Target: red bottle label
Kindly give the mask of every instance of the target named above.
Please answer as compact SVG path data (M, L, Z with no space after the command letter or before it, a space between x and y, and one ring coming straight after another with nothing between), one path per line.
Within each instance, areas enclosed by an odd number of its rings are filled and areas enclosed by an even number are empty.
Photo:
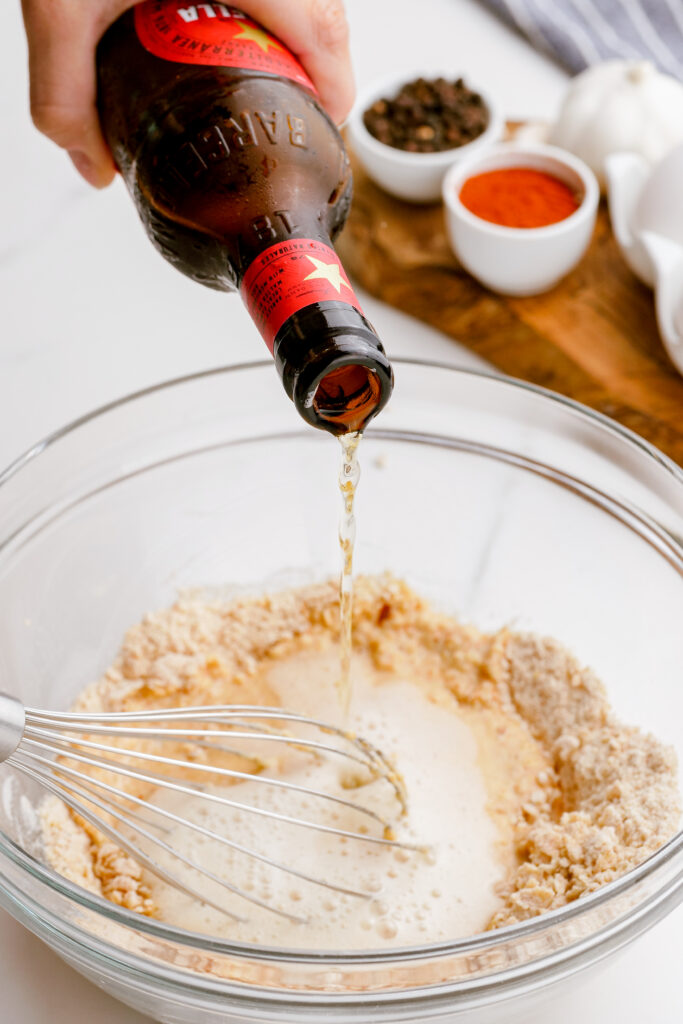
M288 78L312 91L316 91L309 77L293 54L277 39L241 11L225 3L208 3L190 4L180 0L145 0L134 8L134 21L137 34L142 45L155 56L179 63L229 67L260 71Z
M276 335L287 319L307 305L334 299L347 303L363 313L342 265L333 249L321 242L309 239L293 239L272 245L261 253L248 267L240 288L243 301L272 354Z

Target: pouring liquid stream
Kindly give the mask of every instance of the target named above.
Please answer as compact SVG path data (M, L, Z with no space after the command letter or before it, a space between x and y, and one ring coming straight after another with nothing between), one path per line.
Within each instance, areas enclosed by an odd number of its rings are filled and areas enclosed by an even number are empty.
M360 468L358 460L358 449L362 434L358 430L341 436L342 456L339 477L339 485L343 504L339 527L339 541L342 558L342 565L340 579L340 674L337 686L341 706L345 717L348 715L351 693L350 673L352 649L353 579L353 560L356 532L354 508L356 490L360 475Z

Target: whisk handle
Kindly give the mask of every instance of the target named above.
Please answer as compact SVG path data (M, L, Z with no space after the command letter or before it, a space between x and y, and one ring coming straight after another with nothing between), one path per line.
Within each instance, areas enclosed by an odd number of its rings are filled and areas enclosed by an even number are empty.
M25 710L23 704L17 699L0 691L0 763L4 762L17 748L23 736L25 727Z

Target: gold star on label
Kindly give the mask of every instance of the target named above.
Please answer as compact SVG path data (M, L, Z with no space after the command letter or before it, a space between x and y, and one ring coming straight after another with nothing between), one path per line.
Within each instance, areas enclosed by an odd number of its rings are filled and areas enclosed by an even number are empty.
M234 36L235 40L252 42L266 52L271 47L281 50L283 49L272 37L255 25L244 24L239 26L241 34Z
M327 263L306 253L306 256L313 264L316 269L304 278L304 280L322 279L327 280L340 294L342 285L343 285L351 290L347 282L342 278L340 265L336 263Z

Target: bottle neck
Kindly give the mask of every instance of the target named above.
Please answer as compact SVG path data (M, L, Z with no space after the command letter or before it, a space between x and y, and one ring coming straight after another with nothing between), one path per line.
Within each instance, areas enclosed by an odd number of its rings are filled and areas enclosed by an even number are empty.
M379 339L364 315L343 267L328 241L310 238L288 238L267 247L251 262L242 279L240 289L244 302L274 357L286 390L301 415L312 425L336 434L362 430L387 402L393 386L392 371Z
M377 334L359 309L349 304L336 301L327 301L307 306L289 318L278 333L274 348L275 361L286 391L302 417L312 425L338 435L364 429L389 400L393 387L393 371Z

